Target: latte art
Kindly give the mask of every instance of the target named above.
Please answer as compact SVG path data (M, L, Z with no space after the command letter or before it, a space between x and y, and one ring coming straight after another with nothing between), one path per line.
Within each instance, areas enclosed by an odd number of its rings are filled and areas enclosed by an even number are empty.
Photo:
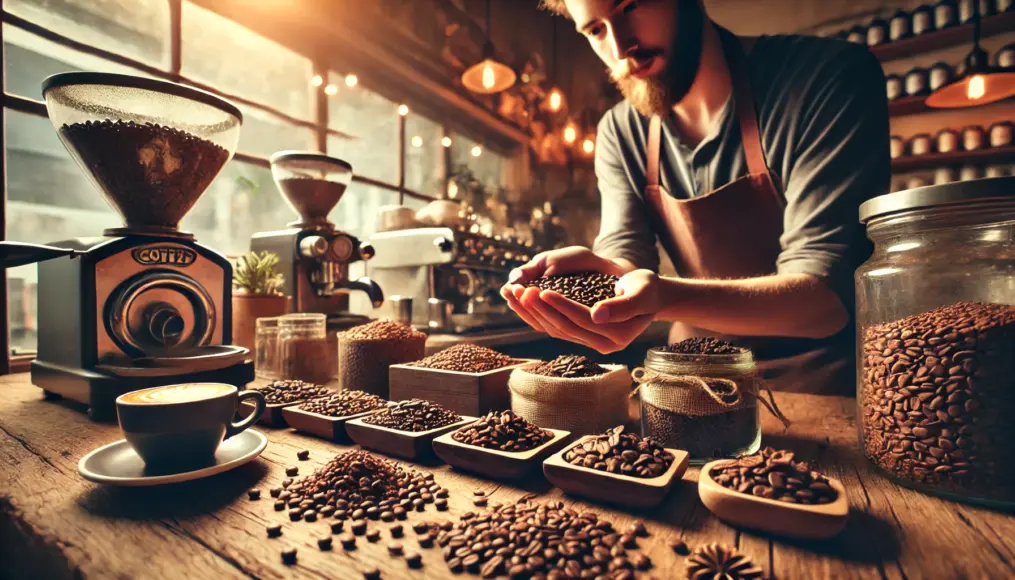
M236 388L230 385L209 383L207 384L195 383L191 384L172 385L141 390L125 394L121 399L122 403L135 404L165 404L191 402L217 397L231 392Z

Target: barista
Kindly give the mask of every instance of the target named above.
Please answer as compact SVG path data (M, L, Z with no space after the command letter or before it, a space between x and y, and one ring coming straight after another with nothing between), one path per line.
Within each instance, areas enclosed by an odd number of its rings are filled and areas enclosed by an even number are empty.
M871 253L857 218L859 204L889 190L890 176L888 114L881 67L865 47L831 39L797 36L737 37L709 20L699 0L543 0L548 8L571 19L606 65L625 99L602 117L598 130L595 168L602 199L602 228L592 250L574 247L542 253L514 273L502 292L510 307L535 329L607 353L625 348L654 320L672 321L671 343L691 336L718 335L753 349L763 374L776 389L851 395L855 387L852 273ZM554 293L524 286L536 277L589 270L620 275L615 297L589 309ZM657 241L671 260L678 276L660 276Z

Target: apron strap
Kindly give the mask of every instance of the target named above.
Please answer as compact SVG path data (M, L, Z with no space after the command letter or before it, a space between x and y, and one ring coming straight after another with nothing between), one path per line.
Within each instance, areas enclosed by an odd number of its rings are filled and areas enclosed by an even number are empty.
M750 86L745 53L740 40L731 33L720 28L719 32L727 61L733 86L734 104L738 118L742 142L750 175L761 175L770 173L765 158L761 139L753 93Z

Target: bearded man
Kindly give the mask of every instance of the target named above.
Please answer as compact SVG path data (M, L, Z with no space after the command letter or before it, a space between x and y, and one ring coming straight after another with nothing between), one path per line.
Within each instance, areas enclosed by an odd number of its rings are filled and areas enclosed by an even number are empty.
M832 39L785 35L739 38L710 20L699 0L543 0L547 8L570 19L600 57L625 98L601 119L598 128L595 168L602 200L601 231L592 249L574 247L542 253L516 271L501 292L511 307L533 328L607 353L625 348L654 320L672 321L671 342L692 336L717 335L751 348L765 377L775 389L842 394L855 392L853 272L871 251L858 220L859 204L888 190L890 182L889 129L883 71L867 48ZM619 276L615 297L588 308L553 292L525 286L535 277L594 270ZM660 276L657 241L671 258L678 276Z

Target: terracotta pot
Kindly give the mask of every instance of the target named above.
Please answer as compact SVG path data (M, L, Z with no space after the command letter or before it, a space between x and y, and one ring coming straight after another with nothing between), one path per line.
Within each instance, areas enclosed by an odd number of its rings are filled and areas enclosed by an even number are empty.
M255 336L256 322L257 318L281 316L289 312L290 297L284 296L233 294L231 302L232 308L232 344L248 348L253 354L255 347Z

